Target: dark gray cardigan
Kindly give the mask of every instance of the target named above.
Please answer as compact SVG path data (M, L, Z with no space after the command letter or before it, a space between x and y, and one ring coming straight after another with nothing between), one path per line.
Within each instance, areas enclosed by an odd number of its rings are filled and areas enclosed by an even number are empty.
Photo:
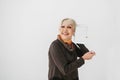
M49 69L48 76L48 80L79 80L78 73L78 68L82 66L84 64L84 60L82 59L81 56L87 52L88 52L88 49L83 45L85 44L78 44L78 46L75 45L75 43L73 43L74 47L74 49L70 49L68 45L57 39L58 40L53 41L51 45L50 46L48 54L49 56ZM77 59L77 57L79 57L81 58Z

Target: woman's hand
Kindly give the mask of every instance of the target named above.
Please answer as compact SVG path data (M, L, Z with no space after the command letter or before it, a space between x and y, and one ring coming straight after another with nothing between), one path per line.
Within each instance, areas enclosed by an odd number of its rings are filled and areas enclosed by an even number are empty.
M86 53L81 57L85 60L87 60L92 59L92 58L96 53L94 51L90 51Z

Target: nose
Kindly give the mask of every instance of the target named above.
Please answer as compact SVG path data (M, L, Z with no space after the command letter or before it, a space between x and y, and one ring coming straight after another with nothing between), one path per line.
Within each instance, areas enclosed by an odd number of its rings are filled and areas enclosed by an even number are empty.
M67 31L67 27L66 28L65 26L64 31Z

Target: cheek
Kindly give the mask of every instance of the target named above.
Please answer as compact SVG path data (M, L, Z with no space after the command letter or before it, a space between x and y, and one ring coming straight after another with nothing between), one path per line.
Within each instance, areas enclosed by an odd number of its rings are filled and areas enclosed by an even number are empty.
M72 29L69 33L72 35L74 35L74 31Z
M60 34L62 31L62 29L59 29Z

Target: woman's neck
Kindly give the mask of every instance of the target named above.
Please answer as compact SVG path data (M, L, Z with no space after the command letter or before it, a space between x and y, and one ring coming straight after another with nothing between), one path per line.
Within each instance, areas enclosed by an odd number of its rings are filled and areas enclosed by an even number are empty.
M62 40L63 42L69 44L69 45L72 44L72 40L71 39L67 40L62 39L60 35L58 35L58 39Z

